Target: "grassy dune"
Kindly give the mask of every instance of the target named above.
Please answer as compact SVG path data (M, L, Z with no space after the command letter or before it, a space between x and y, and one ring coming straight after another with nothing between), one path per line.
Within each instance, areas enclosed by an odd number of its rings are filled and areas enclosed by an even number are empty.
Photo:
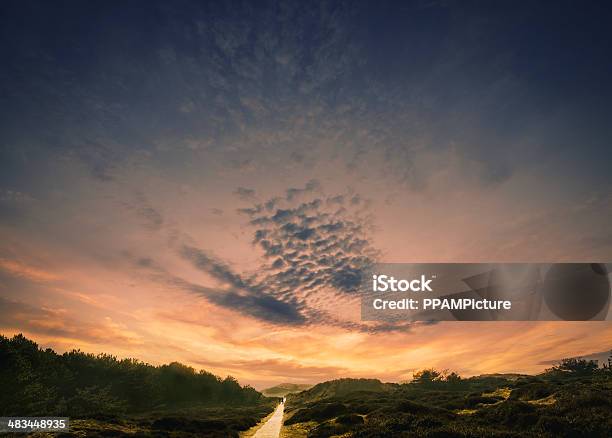
M241 432L245 431L256 425L274 409L275 401L271 400L270 403L258 405L254 407L199 408L162 412L152 412L145 415L133 416L101 416L89 418L70 418L70 432L56 434L44 433L38 433L29 435L36 437L120 437L124 436L139 437L177 437L238 438ZM16 437L23 437L23 434L12 434Z
M516 378L498 377L481 377L452 381L438 381L404 384L384 384L379 382L378 390L363 391L360 381L355 381L355 392L348 391L350 380L328 382L313 391L314 397L309 399L306 392L288 398L283 437L328 438L334 436L362 438L377 437L605 437L612 436L612 371L596 371L588 374L552 372L536 376L524 376ZM334 394L335 387L343 390L338 394ZM325 398L318 397L320 393L330 394Z

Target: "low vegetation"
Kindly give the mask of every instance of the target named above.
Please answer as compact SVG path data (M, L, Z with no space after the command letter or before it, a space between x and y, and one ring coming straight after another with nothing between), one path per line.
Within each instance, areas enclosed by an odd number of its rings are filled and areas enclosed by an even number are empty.
M403 384L385 383L375 379L342 379L321 383L301 392L288 395L281 438L321 438L428 437L432 438L503 437L612 437L612 366L598 368L595 363L581 359L569 359L537 376L510 374L463 378L457 374L428 369L416 373L412 382ZM110 355L94 355L76 351L58 354L49 349L43 351L33 342L20 335L10 338L0 337L0 416L67 416L71 418L71 430L57 437L110 437L115 436L152 437L235 437L254 426L272 412L279 399L265 397L253 388L239 385L232 377L223 378L176 363L156 367L131 359L120 360ZM296 390L281 385L277 390Z
M71 433L65 436L118 436L123 435L158 436L179 433L183 436L231 437L255 425L273 410L278 399L267 398L251 387L241 385L232 377L221 378L205 371L196 372L193 368L177 363L159 366L154 366L132 359L121 360L107 354L94 355L76 351L59 354L50 349L42 350L32 341L18 334L12 338L0 337L0 416L65 416L71 418Z
M403 384L386 384L382 382L346 379L322 383L305 392L288 396L286 412L285 429L301 432L299 436L315 438L331 437L356 438L395 437L610 437L612 430L612 373L609 368L598 369L595 363L578 359L569 359L537 376L505 375L482 376L464 379L454 373L445 373L430 369L415 374L413 382Z

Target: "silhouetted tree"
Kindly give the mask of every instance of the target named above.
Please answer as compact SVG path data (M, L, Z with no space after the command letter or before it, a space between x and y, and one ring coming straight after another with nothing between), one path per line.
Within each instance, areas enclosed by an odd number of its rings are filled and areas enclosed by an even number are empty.
M110 414L124 412L137 412L155 408L197 404L208 405L251 405L259 403L264 397L250 386L242 387L233 376L222 379L205 371L196 372L193 368L176 362L156 367L134 359L119 360L114 356L106 354L95 355L75 350L59 355L50 349L40 350L37 344L20 334L10 339L0 335L0 416L19 415L59 415L86 416L94 414Z
M432 368L430 369L425 369L418 372L413 375L413 383L421 384L425 384L425 385L440 381L442 378L442 373L439 372Z
M552 372L571 373L581 375L592 374L599 368L596 362L592 360L588 360L577 358L568 358L563 360L557 365L552 367L548 372Z
M456 384L460 383L462 379L461 378L456 372L450 372L450 373L446 375L444 379L447 383L452 384Z

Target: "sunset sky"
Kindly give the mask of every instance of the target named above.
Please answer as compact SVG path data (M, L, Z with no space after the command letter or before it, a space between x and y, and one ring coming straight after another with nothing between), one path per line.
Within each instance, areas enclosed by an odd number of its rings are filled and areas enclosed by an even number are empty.
M110 353L156 364L178 361L262 388L283 382L308 383L343 377L376 377L389 382L409 379L416 368L448 368L465 375L498 372L537 373L562 357L601 353L612 348L612 322L418 323L395 326L360 322L359 302L351 288L363 262L507 262L612 261L612 111L610 14L603 3L496 2L493 9L472 2L420 1L406 3L368 2L1 2L0 20L0 334L22 333L48 348Z

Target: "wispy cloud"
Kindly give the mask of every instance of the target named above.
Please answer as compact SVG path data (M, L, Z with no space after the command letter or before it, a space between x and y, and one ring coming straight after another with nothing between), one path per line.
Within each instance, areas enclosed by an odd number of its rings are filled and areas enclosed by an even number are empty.
M234 192L235 195L239 198L244 201L251 201L255 199L255 195L256 193L254 189L251 189L243 187L238 187Z
M129 210L134 212L142 221L142 225L147 229L151 231L155 231L160 229L164 222L163 216L157 209L152 206L146 196L142 192L137 192L134 196L133 201L124 203L124 206Z
M21 277L32 281L43 282L48 282L58 280L62 277L52 272L28 265L18 260L15 260L0 258L0 269L14 276Z
M225 265L210 258L203 252L195 247L184 246L181 251L181 255L199 269L209 274L222 285L222 289L215 290L176 280L175 283L182 286L186 289L202 295L215 304L243 313L268 322L287 324L300 324L304 322L304 317L300 314L296 301L291 299L281 300L275 298L274 294L266 292L265 285L235 273Z
M143 342L141 336L127 329L123 324L113 321L109 316L96 321L83 321L72 316L66 309L56 308L38 307L19 301L7 299L0 297L0 329L4 332L22 331L36 335L41 335L86 342L97 344L103 344L112 341L118 345L142 345Z

